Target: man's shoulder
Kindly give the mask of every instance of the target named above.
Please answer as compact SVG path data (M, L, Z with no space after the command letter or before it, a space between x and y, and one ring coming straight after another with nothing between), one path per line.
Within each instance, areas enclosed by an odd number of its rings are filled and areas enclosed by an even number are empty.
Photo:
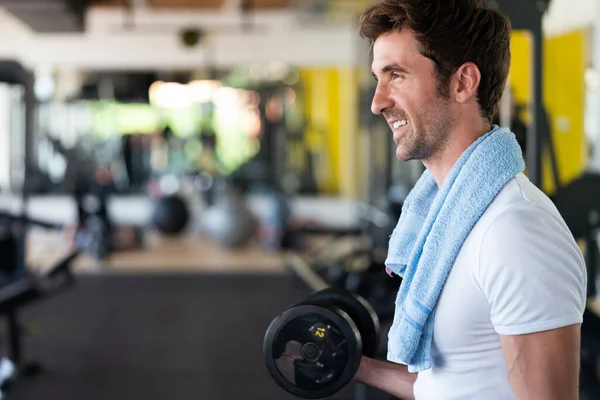
M505 273L515 276L521 274L530 275L533 280L537 274L554 274L557 278L573 273L580 275L585 274L585 262L578 244L552 201L526 178L516 176L497 197L498 202L490 207L491 212L478 234L477 268L482 277Z
M473 228L463 248L463 252L468 256L475 272L495 267L508 268L497 261L503 260L513 262L518 267L526 259L541 266L549 262L555 263L559 259L579 269L584 262L577 243L553 202L521 173L506 184ZM552 261L547 257L557 257Z
M532 233L531 229L541 225L555 234L563 235L569 238L572 236L562 217L551 199L543 192L529 181L525 175L519 174L506 184L479 220L477 228L482 237L497 234L502 235L506 229L513 233L518 230L522 233Z
M486 221L485 227L478 236L479 242L474 254L474 278L491 305L491 318L497 332L504 335L523 334L554 328L580 322L585 305L587 278L584 258L573 236L551 200L527 180L517 177L507 185L506 190L499 195L494 215Z

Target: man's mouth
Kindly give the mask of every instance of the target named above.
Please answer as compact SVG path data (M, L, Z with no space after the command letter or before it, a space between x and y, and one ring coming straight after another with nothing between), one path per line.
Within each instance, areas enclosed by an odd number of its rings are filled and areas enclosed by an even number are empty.
M396 130L402 127L407 125L408 123L408 121L404 119L403 120L399 120L394 122L392 126L394 130Z

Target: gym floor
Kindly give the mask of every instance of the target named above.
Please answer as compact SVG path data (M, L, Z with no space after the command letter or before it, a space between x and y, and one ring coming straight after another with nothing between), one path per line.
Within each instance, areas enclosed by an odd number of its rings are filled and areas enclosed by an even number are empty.
M285 273L283 255L278 253L270 253L263 250L258 243L254 242L243 248L236 250L229 250L197 236L163 237L153 234L146 234L144 248L120 251L112 254L108 260L100 265L84 254L79 256L74 264L75 270L80 273L95 272L101 271L107 273L131 273L135 272L144 273L179 273L183 272L214 273ZM44 231L40 231L30 234L29 257L29 264L36 268L45 268L69 252L69 247L61 233L55 233Z
M187 237L171 239L149 237L146 249L117 253L101 268L84 256L76 262L77 282L73 289L27 308L21 314L22 324L36 327L25 339L26 358L41 364L43 371L39 376L19 381L9 391L8 398L17 400L56 399L66 400L129 399L290 399L295 398L278 387L269 376L262 357L262 342L266 328L274 316L311 292L303 283L286 272L281 254L268 254L254 244L238 252L227 251L205 240ZM42 268L67 251L59 235L32 235L29 258L32 264ZM354 399L354 385L350 385L333 399ZM383 398L380 392L368 398Z
M75 265L77 285L67 292L28 307L21 314L21 323L28 328L24 344L26 359L41 363L42 375L18 381L8 392L8 399L23 400L165 399L205 398L218 400L255 399L295 399L276 385L267 372L262 356L262 342L266 328L274 316L310 293L310 289L285 268L283 254L264 252L256 242L238 251L230 251L196 236L170 238L148 235L144 249L119 252L111 256L106 264L100 266L85 256L80 256ZM62 235L45 231L33 231L29 237L29 264L43 270L69 251ZM331 399L354 399L355 386L351 384ZM391 399L384 394L370 389L368 400Z

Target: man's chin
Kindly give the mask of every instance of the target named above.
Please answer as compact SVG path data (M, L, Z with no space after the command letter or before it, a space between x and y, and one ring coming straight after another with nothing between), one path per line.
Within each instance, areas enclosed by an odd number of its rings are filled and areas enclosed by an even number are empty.
M413 160L413 157L402 149L398 146L396 149L395 155L398 160L401 161L409 161Z

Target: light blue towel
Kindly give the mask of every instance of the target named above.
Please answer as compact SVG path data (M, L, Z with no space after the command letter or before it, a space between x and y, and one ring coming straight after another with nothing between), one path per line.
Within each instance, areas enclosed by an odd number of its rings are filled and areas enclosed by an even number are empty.
M409 365L409 372L418 372L431 368L431 346L433 335L433 321L437 300L457 255L464 241L477 221L504 186L525 168L522 151L513 133L508 130L494 125L492 130L477 140L463 153L449 173L439 190L430 172L425 171L407 197L398 223L390 239L386 267L404 278L397 296L394 320L388 336L388 361Z

